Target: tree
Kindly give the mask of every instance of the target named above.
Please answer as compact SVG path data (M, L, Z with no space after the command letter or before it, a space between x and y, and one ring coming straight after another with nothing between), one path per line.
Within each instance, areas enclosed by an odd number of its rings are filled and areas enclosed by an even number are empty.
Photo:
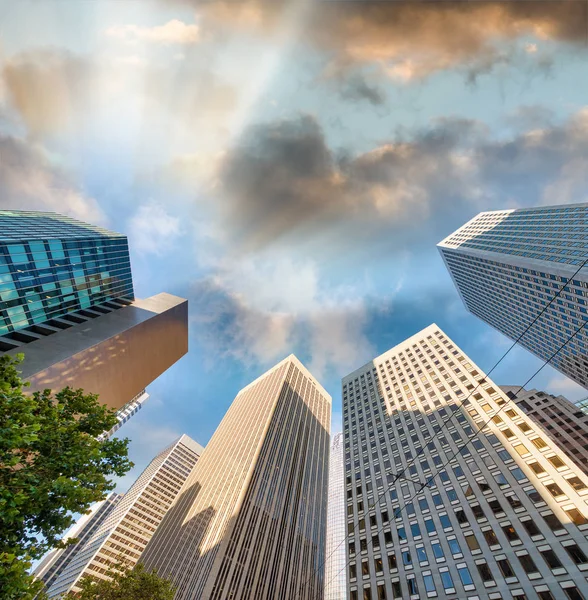
M119 567L109 572L110 580L99 579L87 576L83 578L80 583L81 592L71 593L66 597L78 600L173 600L175 589L170 581L161 577L155 571L147 572L142 564L138 563L133 569Z
M115 487L108 476L122 476L133 466L128 457L128 440L115 439L97 440L98 435L116 425L116 412L99 403L98 396L67 388L54 394L49 390L26 395L23 391L24 384L16 368L23 355L15 358L0 355L0 586L2 600L25 600L34 596L40 587L27 572L32 562L53 547L65 547L68 543L59 541L61 536L74 522L76 513L86 513L92 504L103 499Z

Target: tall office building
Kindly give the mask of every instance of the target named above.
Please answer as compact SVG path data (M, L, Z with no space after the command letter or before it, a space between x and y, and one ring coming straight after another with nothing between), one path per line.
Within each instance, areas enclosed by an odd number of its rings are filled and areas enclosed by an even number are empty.
M342 379L345 444L347 525L349 567L347 574L351 600L374 600L435 597L483 600L506 599L576 600L588 597L588 544L588 479L556 444L437 327L433 324Z
M147 568L156 568L161 575L170 578L177 587L176 600L203 598L210 600L275 600L322 600L324 593L324 574L331 398L295 356L291 355L239 392L209 443L202 457L186 483L177 502L164 520L141 557Z
M559 445L584 473L588 474L588 414L584 413L580 408L562 396L555 396L545 392L534 389L528 390L522 389L518 386L501 386L501 390L521 408L523 412L544 429L545 433Z
M332 439L329 464L329 489L327 517L326 567L325 572L325 600L347 600L346 585L346 533L344 468L343 447L343 433L337 433Z
M111 407L119 409L134 399L156 378L188 351L187 301L165 293L143 300L134 298L127 237L53 213L0 210L0 354L24 354L25 358L20 367L23 377L31 383L29 390L58 389L68 386L99 394L101 401Z
M465 306L471 312L513 340L518 339L541 312L546 311L518 343L543 360L548 360L588 318L588 265L575 273L588 257L588 203L538 208L482 212L441 242L438 247ZM588 329L584 328L550 361L554 367L584 387L588 387ZM546 307L559 290L567 284L566 288L554 303Z
M90 537L104 521L124 496L121 494L111 493L106 499L93 505L89 514L83 516L66 532L64 539L78 538L78 542L63 549L55 549L48 554L37 567L34 572L35 577L42 580L47 590L76 555Z
M48 596L52 599L71 592L79 592L79 582L85 576L92 576L101 579L109 579L108 571L123 563L130 567L134 566L166 513L175 501L181 488L202 453L203 448L188 436L182 435L179 439L156 456L131 487L95 530L75 552L53 580L48 590Z

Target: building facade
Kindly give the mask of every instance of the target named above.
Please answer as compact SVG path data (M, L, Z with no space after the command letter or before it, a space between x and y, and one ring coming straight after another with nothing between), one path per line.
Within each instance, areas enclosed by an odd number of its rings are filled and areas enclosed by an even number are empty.
M19 367L23 378L30 382L29 391L48 389L58 390L68 386L100 395L101 402L113 408L121 409L143 392L148 385L184 355L188 348L187 300L163 293L141 300L134 297L127 237L53 213L0 210L0 354L24 354L24 361Z
M26 211L0 210L0 335L18 340L20 336L16 332L29 330L34 333L36 324L49 322L56 317L67 317L69 313L119 299L129 302L134 299L128 244L126 236L94 226L54 213Z
M579 407L562 396L555 396L545 392L534 389L528 390L522 389L518 386L501 386L501 390L521 408L523 412L544 429L545 433L557 443L585 474L588 474L588 414L584 413Z
M459 293L468 310L513 340L523 336L519 341L521 345L543 360L548 360L588 319L588 266L581 267L588 256L588 203L538 208L482 212L440 243L438 247ZM550 361L554 367L584 387L588 387L588 331L585 327ZM554 302L549 303L567 283L566 288ZM543 309L541 317L533 323ZM524 333L532 322L532 327Z
M160 575L170 578L176 587L176 600L203 598L210 600L275 600L322 600L324 592L324 574L331 398L295 356L291 355L240 391L210 441L197 466L186 483L178 501L167 515L142 556L146 568L156 568Z
M56 549L50 552L37 567L34 572L35 577L42 580L46 589L50 588L55 581L86 542L95 532L121 500L123 496L122 494L111 493L106 499L92 506L89 514L82 516L65 534L64 539L78 538L78 542L63 549Z
M71 592L79 592L79 582L85 575L101 579L109 579L108 572L121 563L133 568L138 561L143 551L163 518L178 496L179 492L202 453L203 448L188 436L184 435L163 451L152 461L122 498L95 530L77 550L48 589L48 598L56 598Z
M473 363L436 325L431 325L342 379L345 444L348 580L350 600L374 600L433 597L478 600L512 599L577 600L588 597L588 542L588 479L563 450Z
M345 482L343 444L343 433L336 433L332 439L329 462L329 489L327 519L326 564L325 575L325 600L347 600L346 585L346 528L345 505Z

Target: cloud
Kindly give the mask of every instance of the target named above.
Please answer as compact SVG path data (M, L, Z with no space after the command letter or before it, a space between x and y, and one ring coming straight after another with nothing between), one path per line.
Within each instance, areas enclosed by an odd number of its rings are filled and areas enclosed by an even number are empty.
M364 76L357 74L345 79L337 85L340 96L344 99L357 102L360 101L367 101L373 106L381 106L385 104L386 100L386 93L378 86L368 82Z
M179 218L169 214L162 205L152 204L140 206L130 220L128 229L132 247L139 253L145 254L164 255L174 248L178 239L183 233Z
M167 45L191 45L200 41L201 37L200 28L194 24L188 24L176 19L174 19L161 26L149 27L143 27L131 24L125 25L119 25L111 27L105 32L108 37L116 38L130 42L144 41L144 42Z
M516 39L532 36L540 40L554 40L584 46L586 18L583 4L575 2L490 2L486 3L444 2L316 2L308 12L308 17L300 31L300 39L329 56L332 66L342 70L369 63L380 64L383 73L393 78L406 81L421 79L439 71L463 67L475 71L482 64L486 70L505 61L505 52L517 52ZM238 4L228 0L206 3L197 0L190 2L197 6L203 20L210 19L210 27L232 27L253 29L261 33L273 33L280 25L282 16L296 0L246 0Z
M11 209L55 211L94 224L105 224L105 217L94 198L86 196L63 169L55 165L48 154L39 146L14 137L0 135L0 196L3 208Z
M310 369L320 378L327 370L334 369L339 373L354 366L373 350L363 331L366 321L366 301L358 289L342 285L330 285L321 281L318 265L311 261L297 261L284 256L258 256L253 259L227 260L218 265L214 275L196 282L188 295L193 316L190 323L200 342L207 349L211 357L230 358L249 364L269 365L293 351L304 360L308 357Z
M219 228L236 248L252 251L277 243L305 244L320 238L346 245L366 239L386 241L388 250L413 244L417 231L423 246L436 243L453 227L483 209L585 201L588 181L588 113L588 109L577 112L566 121L556 122L550 112L529 109L527 122L532 128L512 131L510 136L497 137L480 122L455 118L437 119L416 130L398 130L372 150L357 154L332 150L327 144L323 131L314 117L307 115L252 126L235 146L214 161L216 171L208 183L209 202L218 210ZM194 164L194 173L199 173L200 190L205 188L205 170L200 157ZM183 173L191 173L191 159L187 157L179 163ZM208 172L214 172L213 164L207 162ZM186 178L181 181L189 187L193 182Z
M562 395L571 401L575 402L586 397L586 389L565 376L561 375L554 377L548 381L545 387L548 392L555 395Z

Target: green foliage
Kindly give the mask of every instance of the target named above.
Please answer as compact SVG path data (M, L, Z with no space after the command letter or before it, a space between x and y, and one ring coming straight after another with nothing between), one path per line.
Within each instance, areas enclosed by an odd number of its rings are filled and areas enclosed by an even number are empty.
M85 513L92 504L103 499L114 486L107 477L124 475L133 465L128 458L128 440L110 439L99 441L96 437L116 424L116 412L99 403L97 396L68 388L52 395L51 389L27 395L23 393L24 385L16 368L22 357L15 358L0 355L0 587L2 600L25 600L34 596L38 586L26 572L32 561L39 558L52 547L65 547L59 541L61 536L74 522L74 513Z
M148 572L140 562L132 569L118 567L121 570L113 570L109 572L111 580L100 580L90 577L84 577L80 583L81 591L76 594L70 593L66 598L74 598L78 600L173 600L175 591L170 581L161 577L154 571Z

